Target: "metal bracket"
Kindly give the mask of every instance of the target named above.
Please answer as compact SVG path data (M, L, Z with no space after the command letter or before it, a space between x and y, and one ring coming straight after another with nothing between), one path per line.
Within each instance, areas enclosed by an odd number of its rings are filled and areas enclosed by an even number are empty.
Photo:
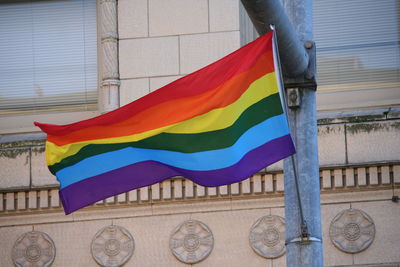
M300 93L299 88L288 88L287 91L287 103L289 108L296 108L300 107L301 101Z
M303 244L305 245L310 243L311 242L321 242L322 244L322 240L316 237L308 236L306 237L298 237L291 240L285 242L285 245L287 245L291 243L298 243Z
M286 77L286 75L284 75L284 84L285 88L311 88L315 90L316 90L317 86L317 80L316 57L316 47L315 42L311 41L306 41L304 44L305 49L309 57L309 63L304 75L296 77Z

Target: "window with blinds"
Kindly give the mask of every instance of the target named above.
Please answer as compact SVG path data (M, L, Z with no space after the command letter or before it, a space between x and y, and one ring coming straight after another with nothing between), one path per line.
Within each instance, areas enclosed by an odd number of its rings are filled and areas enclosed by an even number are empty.
M396 0L314 0L314 15L313 19L314 31L314 36L317 46L318 90L318 106L320 110L324 110L388 106L400 104L400 41L399 37L400 25L400 2Z
M1 60L0 69L0 115L49 111L88 110L96 109L97 103L97 49L96 0L76 0L62 1L55 0L51 1L0 1L0 56Z

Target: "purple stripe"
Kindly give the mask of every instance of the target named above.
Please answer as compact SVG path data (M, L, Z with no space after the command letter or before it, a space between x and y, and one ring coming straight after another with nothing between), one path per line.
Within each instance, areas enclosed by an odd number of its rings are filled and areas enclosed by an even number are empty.
M66 214L67 214L103 199L138 188L154 184L174 176L184 176L201 185L211 187L235 183L245 179L262 169L271 164L295 153L295 150L290 135L285 136L275 139L247 153L238 163L226 168L208 171L195 171L173 167L154 161L143 161L86 179L70 185L60 190L60 195L64 208Z

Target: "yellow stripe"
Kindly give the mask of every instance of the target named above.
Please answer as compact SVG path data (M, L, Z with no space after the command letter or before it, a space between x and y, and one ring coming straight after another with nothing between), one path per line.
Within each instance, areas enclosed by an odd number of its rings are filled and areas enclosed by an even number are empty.
M185 121L152 130L137 134L127 136L92 140L80 142L59 146L51 142L46 142L46 154L47 164L50 165L61 161L62 159L75 154L83 147L89 144L99 144L120 143L137 141L163 132L172 133L196 133L219 130L231 126L246 109L260 100L278 92L275 73L272 72L254 81L238 100L225 107L212 110L206 113Z
M197 116L191 119L179 123L165 132L169 133L195 133L213 131L226 128L232 125L243 112L245 110L252 105L258 102L264 98L274 93L278 92L275 79L275 73L270 73L253 82L250 86L249 89L244 92L238 100L225 107L212 110L207 113ZM266 89L266 84L268 85Z

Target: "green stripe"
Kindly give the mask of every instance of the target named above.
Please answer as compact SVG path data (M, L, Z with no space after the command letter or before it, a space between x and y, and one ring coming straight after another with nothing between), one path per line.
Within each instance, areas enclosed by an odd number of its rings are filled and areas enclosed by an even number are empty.
M232 126L219 130L200 133L188 134L163 133L138 141L134 142L110 144L91 144L84 147L76 154L66 158L60 162L53 165L49 166L50 171L54 174L65 167L70 166L86 158L100 154L128 147L130 147L176 151L186 153L190 153L220 149L232 146L242 134L252 127L269 118L283 113L278 92L265 98L251 106L242 113Z

